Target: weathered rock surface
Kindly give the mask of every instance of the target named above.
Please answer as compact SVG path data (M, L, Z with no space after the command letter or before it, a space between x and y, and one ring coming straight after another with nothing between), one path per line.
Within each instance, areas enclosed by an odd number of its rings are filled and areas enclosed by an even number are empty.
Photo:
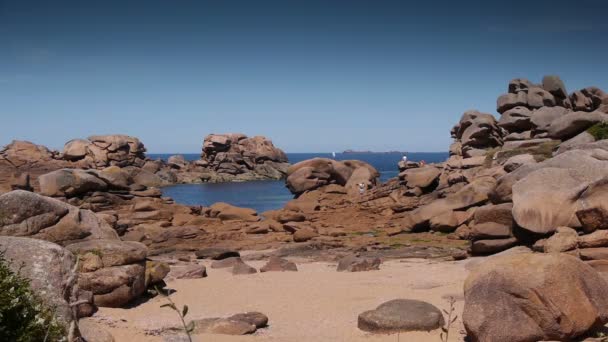
M357 272L366 271L379 270L381 262L380 258L371 258L359 257L353 254L354 255L349 255L339 260L337 270L339 272L347 271L345 272Z
M182 279L197 279L207 277L206 267L204 265L200 265L192 265L180 267L172 267L167 277L169 278Z
M141 295L146 289L146 265L147 247L141 243L115 240L92 240L73 244L67 246L68 250L81 257L80 272L78 279L79 286L83 289L93 293L96 305L107 307L122 307Z
M207 248L203 248L196 251L195 250L195 254L198 259L205 259L220 260L232 257L240 257L240 253L237 251L231 249L218 247L209 247Z
M232 274L235 275L242 275L253 274L257 273L257 270L253 267L249 265L242 261L242 260L238 259L239 261L235 263L232 269Z
M437 329L444 325L444 320L443 315L439 309L431 304L422 301L403 299L395 299L379 305L375 310L367 311L359 315L358 320L358 327L362 330L377 333L391 333L413 331L429 331Z
M213 204L210 208L210 217L218 218L223 221L227 221L238 220L250 222L256 222L260 220L260 218L255 210L248 208L243 208L234 206L227 203L222 202L218 202Z
M556 253L565 252L576 248L578 243L578 236L577 232L573 229L568 227L558 227L554 235L553 235L547 239L544 245L544 252L549 253Z
M298 271L296 264L292 262L282 258L274 256L271 256L268 262L261 268L260 267L260 272L278 271L282 272L283 271Z
M116 232L103 220L98 217L91 211L80 209L58 200L22 190L16 190L0 196L0 235L32 237L57 243L64 246L79 241L101 239L118 239Z
M349 192L358 191L358 183L364 183L368 188L376 184L379 176L378 171L370 165L364 162L353 160L339 161L323 158L316 158L300 162L289 167L287 171L287 176L286 185L293 194L297 195L331 184L344 185Z
M465 283L465 303L463 321L468 334L473 341L508 341L571 340L605 324L608 320L608 289L606 281L592 268L581 261L571 256L557 253L553 254L517 254L493 258L473 269Z
M72 254L61 246L50 242L27 238L0 236L0 249L4 254L4 258L9 262L9 266L14 272L18 272L30 281L31 288L49 305L55 307L55 313L58 319L64 323L66 327L75 319L69 306L70 298L76 278L73 272L74 265L76 260Z

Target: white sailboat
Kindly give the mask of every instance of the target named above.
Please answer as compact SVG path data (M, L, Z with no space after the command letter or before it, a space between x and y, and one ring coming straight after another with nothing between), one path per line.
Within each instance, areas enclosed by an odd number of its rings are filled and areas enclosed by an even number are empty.
M334 160L336 157L336 152L332 152L332 156Z

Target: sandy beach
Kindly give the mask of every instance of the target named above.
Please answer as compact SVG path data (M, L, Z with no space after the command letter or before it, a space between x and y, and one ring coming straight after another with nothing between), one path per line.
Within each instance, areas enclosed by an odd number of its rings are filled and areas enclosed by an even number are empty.
M426 301L442 309L448 309L448 296L457 298L456 309L459 317L463 309L462 286L467 273L464 265L471 260L449 262L419 259L389 260L377 271L346 273L336 272L335 264L320 262L298 263L299 272L272 272L235 276L227 269L208 269L208 278L170 281L168 287L176 291L171 297L178 307L188 303L190 310L187 318L194 319L227 316L244 311L260 311L269 317L269 327L247 336L205 335L194 336L196 341L408 341L439 341L439 331L402 333L398 335L377 335L364 332L357 328L357 316L364 311L369 310L386 301L399 298L416 299ZM154 335L154 331L177 324L178 318L175 312L159 306L167 301L162 297L156 297L131 309L100 308L94 319L102 323L114 336L117 341L161 341L162 337ZM451 330L450 341L462 341L462 322L459 318ZM255 267L260 268L264 262L250 262Z

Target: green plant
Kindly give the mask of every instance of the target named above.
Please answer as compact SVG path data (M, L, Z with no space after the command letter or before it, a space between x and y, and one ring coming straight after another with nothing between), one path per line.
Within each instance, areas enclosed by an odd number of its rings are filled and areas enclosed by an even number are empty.
M456 299L455 301L454 297L449 297L448 301L449 305L449 310L445 310L445 308L443 311L447 317L445 321L445 325L441 328L442 330L441 335L440 333L440 338L442 342L447 342L449 337L449 333L451 325L457 320L458 316L454 315L455 309L455 305Z
M595 138L596 142L598 140L608 139L608 123L604 122L600 122L595 124L586 130L591 135Z
M189 309L187 305L184 305L180 311L176 305L171 299L168 294L166 294L160 290L161 289L156 288L156 293L160 294L166 298L169 303L161 305L161 308L167 307L175 311L178 315L180 319L182 325L187 336L189 341L192 342L191 334L194 329L194 322L191 321L190 323L186 324L185 319Z
M55 317L52 309L46 306L42 299L35 294L30 286L29 280L23 277L17 272L13 272L9 267L8 262L5 258L3 252L0 252L0 341L14 341L19 342L42 341L64 341L66 338L66 329Z

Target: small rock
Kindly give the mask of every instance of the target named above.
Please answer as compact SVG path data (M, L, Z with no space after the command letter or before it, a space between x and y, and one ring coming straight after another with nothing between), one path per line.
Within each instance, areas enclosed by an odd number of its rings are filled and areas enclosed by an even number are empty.
M223 318L207 318L209 319L194 320L194 329L193 333L196 334L206 333L213 334L236 335L242 335L254 333L257 329L255 325L241 320L234 320Z
M558 253L568 251L576 248L578 240L578 236L577 232L573 229L568 227L558 227L556 233L547 239L544 245L544 253Z
M350 272L369 271L374 270L378 270L382 261L378 258L366 258L358 257L355 255L349 255L339 260L337 270L339 272L345 271Z
M230 257L228 258L214 261L211 265L211 268L215 269L228 268L233 267L238 263L242 263L242 259L239 257Z
M153 285L161 283L170 271L169 265L163 262L155 261L146 261L146 268L145 279L146 287L153 286Z
M293 234L293 238L294 242L305 242L309 240L318 236L318 233L313 230L309 228L304 228L299 230L298 230Z
M198 259L205 259L220 260L225 259L231 257L240 257L240 252L236 251L225 248L217 247L211 247L205 248L199 250L194 253Z
M252 274L257 273L257 270L249 265L241 261L242 262L238 262L233 266L232 273L234 275L241 275Z
M269 260L260 270L260 272L277 271L298 271L296 264L292 262L282 258L274 256L272 256Z
M78 329L84 339L88 342L113 342L115 341L114 337L99 324L94 321L90 319L82 319L78 321Z
M468 258L468 254L466 251L462 250L457 250L452 253L452 258L455 260L463 260Z
M440 328L444 325L444 319L442 313L437 307L425 302L416 300L400 299L396 299L382 304L374 310L367 311L359 315L358 320L358 328L365 331L377 333L389 333L415 331L429 331Z
M262 313L258 312L248 312L244 313L236 314L227 318L230 320L242 321L252 325L256 326L256 328L262 328L267 326L269 320L267 316Z
M170 275L177 279L197 279L207 277L206 268L204 265L189 265L189 266L177 268L172 268Z

